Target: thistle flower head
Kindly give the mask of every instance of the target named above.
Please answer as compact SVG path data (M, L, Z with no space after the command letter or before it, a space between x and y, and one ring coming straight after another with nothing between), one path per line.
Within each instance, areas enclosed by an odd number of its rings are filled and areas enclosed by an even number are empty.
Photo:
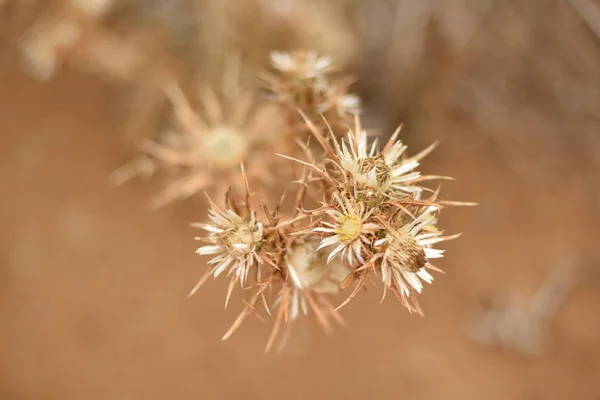
M258 255L258 251L263 239L263 224L257 221L255 212L251 212L246 218L229 209L222 211L212 202L209 211L209 216L211 223L197 225L210 233L207 239L210 244L197 248L197 254L214 256L208 263L214 266L209 270L213 276L217 277L225 271L229 269L229 274L233 274L233 279L244 285L249 271L253 265L257 265L263 262Z
M360 97L349 93L350 85L355 81L349 76L345 76L338 73L338 68L329 57L320 56L316 51L300 49L288 53L278 52L271 52L271 61L274 71L270 72L263 72L261 76L273 99L284 107L288 114L289 131L287 135L294 139L308 133L307 127L298 114L298 110L312 117L317 117L321 114L326 116L330 125L343 129L351 120L351 115L360 113Z
M328 256L328 263L337 255L341 253L342 258L346 257L351 266L355 260L364 264L365 262L363 255L366 253L366 246L371 242L373 233L379 229L379 224L367 221L373 210L368 210L364 203L355 200L351 198L346 198L342 199L338 194L334 194L334 199L335 203L332 209L325 211L334 221L330 222L323 221L321 226L314 229L313 231L325 234L318 249L330 246L335 246Z
M414 293L421 293L423 286L423 282L430 283L434 280L428 270L438 270L431 265L431 259L442 258L445 251L429 247L433 244L457 237L458 236L443 237L441 232L434 226L437 220L435 213L439 210L437 206L429 206L411 221L396 229L389 229L385 237L375 242L374 246L380 248L383 252L380 259L380 265L382 280L386 289L392 289L398 292L404 303L411 309L408 299Z
M347 140L342 139L341 145L334 144L340 165L351 180L352 185L358 189L372 196L377 195L382 195L389 197L405 196L411 193L419 192L421 188L411 184L420 177L420 173L414 170L419 164L418 160L402 160L401 157L406 149L402 142L395 140L396 132L389 140L383 151L378 150L376 139L369 147L367 132L362 130L357 122L356 130L348 132Z
M304 234L291 240L286 250L284 267L289 273L289 278L281 283L281 287L273 305L278 310L276 319L266 349L270 348L278 335L281 325L285 324L287 327L285 336L280 343L280 347L284 345L292 323L302 315L308 315L310 309L315 316L317 321L326 333L332 333L331 319L343 324L343 319L328 300L328 296L340 292L340 284L348 274L350 270L346 264L339 260L327 263L327 252L318 251L319 241L313 234Z
M238 167L242 161L245 165L249 179L254 183L269 185L274 175L270 157L277 142L271 134L276 133L283 124L277 105L255 102L253 91L240 88L238 79L239 71L231 65L225 72L223 93L219 96L208 85L201 89L202 112L196 112L179 86L173 83L166 86L166 93L172 104L176 126L172 131L176 132L178 137L176 141L146 140L141 149L149 156L155 159L159 167L174 172L166 188L154 198L151 204L152 208L159 208L177 200L183 200L203 190L222 192L231 185L239 189L243 184Z

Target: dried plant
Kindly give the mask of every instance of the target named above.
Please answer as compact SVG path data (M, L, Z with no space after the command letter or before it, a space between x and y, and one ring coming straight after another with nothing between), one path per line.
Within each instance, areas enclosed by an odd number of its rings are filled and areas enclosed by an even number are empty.
M432 246L459 236L445 235L437 226L439 212L446 206L471 204L439 200L438 191L422 186L426 181L450 178L419 174L420 161L435 148L435 144L413 156L406 156L406 147L399 139L399 127L382 146L361 127L361 99L349 90L355 80L329 57L311 49L270 52L270 70L256 73L263 83L260 89L242 78L240 57L227 58L220 87L201 77L201 85L181 76L182 57L176 57L161 41L135 30L109 28L107 18L117 1L57 2L53 13L44 16L30 29L22 41L24 54L36 76L49 79L63 62L84 67L113 80L153 91L156 99L145 109L146 114L155 114L161 98L170 106L170 126L154 136L150 131L139 147L141 154L111 176L117 185L139 175L151 176L160 173L168 184L150 203L155 209L206 191L209 196L209 222L192 224L206 232L196 253L210 257L207 270L189 295L193 294L211 277L228 276L229 284L225 300L226 307L237 284L253 293L223 339L230 337L250 314L259 315L259 305L275 320L265 350L284 345L294 321L304 315L312 315L328 334L333 331L333 323L344 324L339 309L357 296L372 279L382 281L383 299L390 290L410 312L422 313L417 297L439 269L433 264L445 252ZM275 207L269 207L273 191L291 181L297 186L292 205L282 196ZM340 306L333 305L333 297L354 286ZM230 10L209 2L228 16ZM191 70L203 70L197 64ZM316 32L314 27L304 31Z
M273 100L281 104L286 111L286 117L288 124L287 134L290 143L294 143L294 138L305 138L309 132L308 128L298 113L298 109L310 118L315 118L323 114L329 123L335 130L342 129L351 121L353 115L359 114L361 109L359 96L349 93L350 86L353 82L353 77L341 73L330 57L319 55L316 51L303 49L299 49L289 53L276 51L271 53L271 61L272 71L266 71L260 74Z
M185 199L201 191L213 189L217 192L224 192L229 185L243 188L239 169L240 161L245 163L248 175L253 182L267 186L274 182L275 170L280 177L285 171L273 166L279 162L272 156L280 142L278 138L283 122L279 106L257 99L256 91L240 82L240 61L238 57L230 57L219 94L210 85L201 85L198 91L201 102L201 112L196 112L177 83L171 82L164 88L172 107L174 120L173 126L154 140L146 140L141 144L142 156L112 174L115 183L121 183L138 174L151 175L158 169L167 169L171 172L167 187L151 201L151 208L160 208L174 201Z
M431 263L442 256L444 251L431 246L459 236L446 236L436 227L439 210L448 205L468 205L472 203L445 202L438 199L438 192L420 186L423 181L446 178L442 176L424 176L416 171L419 161L436 146L431 146L413 157L404 156L406 148L398 138L400 127L380 150L377 139L370 142L356 115L354 128L349 131L346 139L338 140L331 129L321 130L303 115L306 126L321 147L323 156L315 157L309 146L300 146L306 155L305 160L281 154L300 169L299 187L291 213L282 213L282 202L271 212L264 204L260 207L261 215L251 208L249 183L245 173L245 200L238 204L233 198L232 191L226 192L226 210L221 210L211 201L210 224L194 224L209 232L207 245L197 249L200 255L213 255L209 269L192 293L211 275L216 277L227 270L231 277L227 302L237 281L254 291L253 296L223 339L227 339L248 315L255 312L260 300L268 314L275 308L275 323L266 349L271 349L283 325L285 329L280 345L285 342L291 323L300 316L312 312L325 331L332 332L331 319L343 322L338 310L356 296L374 276L383 283L383 297L390 290L410 312L422 313L417 300L425 284L434 281L430 271L441 271ZM331 297L354 283L355 287L343 303L336 308L332 306ZM315 208L307 208L306 203L322 203ZM253 282L247 282L247 277L253 277Z

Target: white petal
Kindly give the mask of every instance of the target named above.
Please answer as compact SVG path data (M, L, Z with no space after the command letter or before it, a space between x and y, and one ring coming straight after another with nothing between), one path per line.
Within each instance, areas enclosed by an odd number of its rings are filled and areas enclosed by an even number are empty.
M312 230L314 232L332 233L336 232L335 231L335 229L321 227L317 227Z
M431 284L434 278L433 277L425 268L421 268L417 273L417 274L421 279L430 284Z
M377 180L377 169L378 168L374 167L368 172L367 177L367 185L372 188L377 188L378 181Z
M213 273L214 277L218 277L234 260L230 257L223 261L223 263L218 266Z
M428 248L425 248L425 254L428 259L441 258L443 257L443 254L445 250Z
M329 255L327 261L327 263L330 263L333 258L339 253L345 249L345 245L342 243L332 251Z
M290 275L294 283L297 287L301 289L303 288L300 278L295 269L292 265L288 264L288 269L290 273Z
M218 233L222 233L223 231L223 229L218 228L209 224L203 224L201 228L209 232Z
M421 282L418 278L417 275L411 272L403 272L403 276L408 283L419 293L421 293L423 286Z
M294 290L294 293L292 297L291 314L291 318L292 320L296 319L299 315L299 303L298 292Z
M400 287L401 292L407 296L411 295L410 294L410 291L408 287L405 282L406 282L399 271L397 269L393 269L394 280L395 280L396 285Z
M418 241L422 239L430 238L436 236L440 236L441 234L441 232L430 232L426 233L422 233L416 236L415 239L416 240Z
M381 228L378 224L374 223L365 223L362 228L367 231L376 230L381 229Z
M361 254L362 246L361 241L357 240L353 245L353 250L358 261L363 265L365 264L365 261Z
M416 161L413 161L401 164L393 169L392 168L391 175L393 177L394 177L405 174L405 173L410 171L417 167L418 167L419 163Z
M215 245L208 245L198 248L195 252L200 255L205 255L216 254L225 250L221 246Z
M417 239L417 243L422 246L425 246L433 244L438 243L445 240L443 237L431 237L433 238L423 239Z
M336 235L337 236L332 236L328 238L323 239L320 244L320 245L317 249L317 251L323 248L340 242L340 240L338 236Z
M382 245L386 242L387 242L387 238L384 238L380 239L374 242L374 246L376 247L380 247Z
M403 182L412 181L413 181L420 177L420 173L418 172L411 172L413 173L405 174L401 174L392 178L392 182L395 184Z
M393 144L389 151L384 155L385 161L388 166L392 166L399 157L403 154L407 147L403 145L400 141L397 141L397 142Z

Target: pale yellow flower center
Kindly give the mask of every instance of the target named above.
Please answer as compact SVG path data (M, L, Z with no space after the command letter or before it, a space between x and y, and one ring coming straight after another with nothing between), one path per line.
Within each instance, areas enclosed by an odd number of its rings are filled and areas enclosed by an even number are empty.
M217 168L224 169L237 167L247 154L248 148L248 139L243 133L229 127L223 126L218 126L210 131L204 138L203 144L204 150L204 155L211 164Z
M260 240L260 235L258 234L258 230L254 229L246 225L242 225L233 230L227 232L220 238L221 245L227 248L231 253L233 255L239 256L248 253L258 240ZM248 249L240 249L233 246L235 244L243 244L248 246Z
M339 221L339 227L335 231L342 241L348 242L356 239L360 236L362 225L362 221L360 216L354 215L344 215Z

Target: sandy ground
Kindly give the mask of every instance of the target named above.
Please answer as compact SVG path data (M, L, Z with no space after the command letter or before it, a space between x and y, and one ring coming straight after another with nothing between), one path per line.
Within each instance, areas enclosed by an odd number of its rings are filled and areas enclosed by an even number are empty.
M446 271L420 298L426 317L411 316L391 298L378 306L379 290L371 290L343 310L348 325L328 338L311 322L299 325L285 353L262 355L270 326L251 319L227 343L219 340L240 309L222 310L226 284L220 281L208 284L191 300L185 297L205 267L195 252L194 232L186 224L206 217L202 202L191 202L155 213L144 208L153 185L137 182L114 190L106 176L126 159L115 101L116 91L92 78L66 71L50 84L39 83L19 72L12 53L3 52L0 64L0 224L0 315L4 327L1 331L0 399L267 399L349 398L488 399L600 399L600 285L586 271L584 284L576 288L548 327L548 348L540 357L527 357L512 350L478 344L465 335L465 324L475 307L500 291L511 289L527 297L554 267L590 268L597 266L593 251L598 237L597 172L587 170L586 160L573 154L565 165L548 170L535 148L507 163L506 153L469 123L445 112L432 112L429 136L414 143L418 147L435 138L443 138L442 146L425 165L427 171L456 176L459 180L443 184L447 198L480 201L480 208L444 210L441 222L448 232L463 231L463 238L447 244L447 257L438 265ZM525 179L519 172L530 167L549 178L542 182Z

